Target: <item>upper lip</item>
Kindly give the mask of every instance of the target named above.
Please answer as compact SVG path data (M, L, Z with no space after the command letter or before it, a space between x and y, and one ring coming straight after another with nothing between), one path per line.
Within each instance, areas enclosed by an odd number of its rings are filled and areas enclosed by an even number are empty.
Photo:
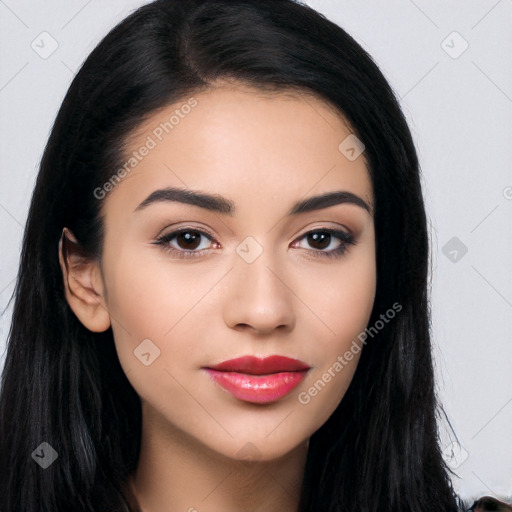
M310 367L305 363L299 360L279 355L274 355L262 358L259 358L251 355L247 355L222 362L214 366L208 366L207 368L220 371L226 371L250 374L259 375L283 372L301 371L308 370Z

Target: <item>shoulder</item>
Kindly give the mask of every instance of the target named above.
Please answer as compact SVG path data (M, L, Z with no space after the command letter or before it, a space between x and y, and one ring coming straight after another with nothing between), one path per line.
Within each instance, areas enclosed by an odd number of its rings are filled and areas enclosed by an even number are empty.
M473 503L472 507L467 511L476 512L494 511L501 512L512 512L512 504L504 502L492 497L488 496L483 496Z

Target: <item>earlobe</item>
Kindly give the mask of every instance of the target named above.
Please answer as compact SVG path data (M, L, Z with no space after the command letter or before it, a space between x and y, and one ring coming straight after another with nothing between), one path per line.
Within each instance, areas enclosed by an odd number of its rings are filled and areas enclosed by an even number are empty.
M65 297L70 307L83 325L92 332L102 332L108 329L111 323L103 292L104 287L98 262L85 256L76 238L70 230L64 227L58 246L58 255L63 278Z

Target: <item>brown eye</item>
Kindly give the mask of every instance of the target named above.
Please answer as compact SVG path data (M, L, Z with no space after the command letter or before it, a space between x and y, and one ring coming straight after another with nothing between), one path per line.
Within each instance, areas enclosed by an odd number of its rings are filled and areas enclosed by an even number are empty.
M351 245L356 245L356 241L352 235L342 230L322 229L318 229L313 231L308 232L298 239L300 241L305 240L308 246L307 249L315 256L333 258L339 257L343 255Z
M310 246L316 249L322 250L328 247L331 241L331 235L329 232L321 231L313 232L307 235L307 240Z
M186 231L180 233L176 236L176 240L179 247L186 250L193 250L197 248L201 241L201 237L202 235L198 232Z
M154 243L158 245L162 245L165 250L180 258L186 258L200 256L204 254L209 249L208 245L214 240L212 236L205 232L198 230L186 228L160 236ZM201 247L202 243L206 238L206 246Z

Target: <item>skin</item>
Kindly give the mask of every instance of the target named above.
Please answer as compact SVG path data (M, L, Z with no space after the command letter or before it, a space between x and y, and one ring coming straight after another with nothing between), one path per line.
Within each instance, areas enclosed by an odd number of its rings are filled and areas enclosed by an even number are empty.
M373 190L363 154L351 162L337 147L351 132L343 118L319 98L297 94L264 94L243 86L226 84L194 96L198 103L101 202L106 229L101 261L80 261L71 254L66 259L60 254L67 300L80 321L91 331L100 332L112 327L117 353L126 375L141 399L143 419L141 457L130 484L143 509L149 512L182 511L297 511L309 438L328 419L343 397L359 362L360 351L305 405L298 400L344 354L368 324L376 290L375 235L372 214L359 206L347 203L290 216L285 215L296 201L330 191L348 190L373 205ZM214 383L201 368L247 354L261 356L280 354L306 362L311 368L304 381L287 396L266 405L240 401ZM169 186L193 189L224 196L233 202L237 212L231 216L176 202L159 202L133 212L151 192ZM200 257L179 258L154 243L157 237L183 227L207 231L215 240L201 237L192 250L206 249ZM316 245L304 234L324 227L351 232L357 242L336 258L321 257L343 243L334 236L329 244ZM155 113L129 137L127 153L139 149L158 124L168 119L185 101ZM256 260L249 264L235 250L250 235L264 250ZM133 352L147 338L160 350L160 355L146 367ZM190 248L176 237L168 244L180 252ZM243 459L249 451L252 462Z

